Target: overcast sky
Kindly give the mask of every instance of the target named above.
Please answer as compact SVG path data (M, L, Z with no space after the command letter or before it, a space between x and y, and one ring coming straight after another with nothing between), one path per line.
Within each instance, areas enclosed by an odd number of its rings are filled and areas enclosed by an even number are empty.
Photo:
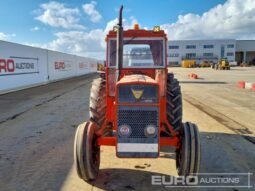
M108 0L86 1L88 0L58 1L28 0L9 0L0 2L0 39L39 47L51 49L84 56L89 56L101 59L105 59L105 45L104 38L108 31L116 24L117 20L118 8L122 3L124 6L124 20L125 28L131 28L133 24L138 22L142 28L151 28L155 25L159 25L167 32L169 40L188 39L213 39L224 38L247 39L255 39L255 0L194 0L190 1L186 0L138 0Z

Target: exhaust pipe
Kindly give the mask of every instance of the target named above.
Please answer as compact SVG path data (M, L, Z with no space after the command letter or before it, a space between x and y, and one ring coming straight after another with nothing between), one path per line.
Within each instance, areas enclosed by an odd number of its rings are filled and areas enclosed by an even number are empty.
M123 62L123 32L122 19L123 5L121 5L119 12L119 21L117 25L118 28L117 33L117 53L116 58L117 62L116 69L116 79L118 82L119 78L120 72L122 68Z

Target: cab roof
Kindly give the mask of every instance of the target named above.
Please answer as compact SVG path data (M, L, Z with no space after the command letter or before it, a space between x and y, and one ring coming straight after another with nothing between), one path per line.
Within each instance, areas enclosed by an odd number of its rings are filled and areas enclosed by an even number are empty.
M130 37L134 37L139 38L139 37L143 38L141 37L149 38L162 37L166 39L167 39L167 37L164 31L162 30L161 30L157 32L152 31L154 30L137 29L131 29L123 31L123 37L125 38ZM116 38L117 34L117 32L112 30L111 30L106 37L106 39L112 38Z

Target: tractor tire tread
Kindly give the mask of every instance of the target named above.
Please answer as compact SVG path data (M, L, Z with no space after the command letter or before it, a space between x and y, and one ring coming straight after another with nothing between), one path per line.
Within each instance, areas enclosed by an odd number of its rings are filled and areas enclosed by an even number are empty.
M182 124L182 97L180 85L178 80L174 78L174 74L170 73L169 73L167 77L167 115L168 121L173 128L174 130L178 130Z
M95 79L92 83L92 85L90 95L90 105L89 103L90 111L90 119L94 122L100 127L102 126L106 118L106 86L105 79L102 77Z

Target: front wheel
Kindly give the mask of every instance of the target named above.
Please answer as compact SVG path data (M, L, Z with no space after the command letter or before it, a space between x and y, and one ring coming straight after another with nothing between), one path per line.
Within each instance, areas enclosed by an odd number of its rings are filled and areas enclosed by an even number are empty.
M194 175L198 173L199 172L200 162L201 151L200 150L200 138L198 129L196 125L192 123L188 122L184 123L183 122L180 132L181 145L180 146L176 151L176 165L179 177L180 176L185 176Z
M95 133L95 129L92 122L86 122L84 123L79 125L76 131L74 143L74 165L75 163L77 173L80 178L86 181L94 180L97 176L99 171L100 159L100 147L96 145L97 138Z

